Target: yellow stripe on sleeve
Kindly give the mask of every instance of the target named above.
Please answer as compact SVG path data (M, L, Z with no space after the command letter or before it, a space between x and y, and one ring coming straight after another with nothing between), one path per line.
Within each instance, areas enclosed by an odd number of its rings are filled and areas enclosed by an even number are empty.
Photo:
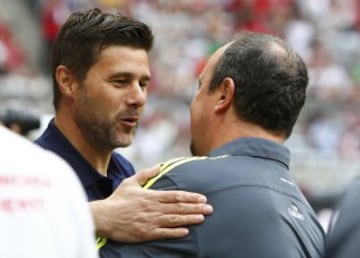
M96 241L96 250L98 250L103 247L106 243L107 242L107 238L99 237L98 237Z

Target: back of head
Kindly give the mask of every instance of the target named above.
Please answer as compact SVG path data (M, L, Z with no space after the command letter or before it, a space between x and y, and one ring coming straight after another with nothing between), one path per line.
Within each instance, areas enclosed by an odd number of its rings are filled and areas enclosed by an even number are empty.
M308 78L306 66L300 56L287 46L283 41L276 37L270 35L250 32L243 32L229 45L221 57L218 63L211 82L209 90L213 90L227 77L232 78L235 84L235 98L233 104L239 118L248 122L256 124L271 132L289 137L301 109L305 102L305 95L308 82Z
M51 65L53 82L54 98L54 105L56 110L60 95L55 76L56 68L60 65L66 65L79 81L84 80L89 69L96 61L101 51L105 48L111 46L122 46L145 50L148 52L151 50L153 42L153 35L151 29L145 24L141 22L125 16L120 13L113 14L111 13L104 13L99 9L95 8L82 12L75 12L68 18L61 28L53 48L51 60Z

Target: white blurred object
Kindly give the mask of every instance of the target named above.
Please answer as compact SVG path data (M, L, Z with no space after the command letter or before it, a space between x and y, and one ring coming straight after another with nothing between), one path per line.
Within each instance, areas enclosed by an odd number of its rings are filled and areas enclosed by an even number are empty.
M81 257L92 258L97 257L95 246L95 232L90 211L83 191L79 181L68 164L53 153L44 150L20 136L15 134L0 126L0 155L1 159L0 166L0 226L2 233L0 237L1 242L0 249L0 257L13 258L25 257L30 258L77 258Z

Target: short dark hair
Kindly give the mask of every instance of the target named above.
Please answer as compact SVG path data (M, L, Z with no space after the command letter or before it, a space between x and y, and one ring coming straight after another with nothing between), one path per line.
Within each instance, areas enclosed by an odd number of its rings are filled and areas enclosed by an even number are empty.
M103 13L99 8L95 8L82 12L76 12L70 15L66 21L62 26L58 35L52 51L51 64L54 96L53 103L56 110L60 98L60 94L55 75L56 70L59 65L66 65L76 77L80 81L84 80L88 71L97 60L100 53L104 48L115 45L126 46L146 50L148 53L151 49L153 44L153 35L149 26L137 20L125 16L120 13L113 14L111 13Z
M306 67L301 57L280 39L271 35L252 32L242 32L237 37L227 48L220 58L213 75L209 88L210 93L217 88L226 77L232 78L236 87L234 105L238 116L246 121L257 124L268 130L278 133L284 133L287 139L290 135L294 125L305 102L305 96L308 83L308 76Z

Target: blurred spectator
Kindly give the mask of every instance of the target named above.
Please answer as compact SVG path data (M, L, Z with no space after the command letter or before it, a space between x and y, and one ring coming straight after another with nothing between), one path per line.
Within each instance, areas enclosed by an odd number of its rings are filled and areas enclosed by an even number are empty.
M6 110L1 110L0 115L0 123L7 127L12 131L18 134L25 136L31 131L39 128L40 126L40 117L37 116L32 114L20 111L8 109Z
M330 51L326 49L324 45L318 42L314 44L313 55L310 61L308 66L309 78L310 78L309 85L309 89L310 93L314 94L318 98L324 100L332 100L348 98L352 92L352 82L350 77L344 66L343 66L336 61L333 55Z
M360 52L358 47L360 42L360 1L356 0L150 0L31 0L31 5L42 11L40 23L43 29L46 45L50 48L59 26L71 10L97 6L108 9L118 9L151 25L156 36L155 43L151 58L152 68L151 96L156 96L155 100L147 102L147 109L151 111L158 108L158 99L162 99L165 104L160 107L164 112L158 112L155 123L152 112L146 114L137 134L138 142L143 140L150 143L153 139L149 135L154 133L159 144L134 144L131 151L135 164L142 166L150 166L168 156L187 154L186 132L189 128L185 118L177 119L197 85L197 77L209 55L220 45L232 39L235 33L244 30L253 30L275 34L284 38L307 62L310 77L309 96L298 125L299 131L292 136L299 138L293 147L295 158L293 164L302 166L296 171L302 171L311 166L313 160L327 164L327 156L331 155L333 162L347 160L346 164L357 165L355 158L360 151L359 141L360 133L355 117L359 116L356 106L360 105ZM52 112L50 92L51 84L39 67L23 68L27 64L19 44L16 40L16 32L6 25L7 33L11 32L13 57L9 59L9 46L0 38L0 72L7 73L7 76L0 76L0 100L4 108L8 107L46 113ZM302 160L296 161L296 150L300 155ZM34 13L34 19L38 20L39 13ZM47 62L42 64L48 70ZM4 65L10 60L13 64ZM172 140L170 145L165 139ZM0 35L3 30L0 24Z
M315 24L318 26L322 26L324 21L324 20L328 18L327 16L329 12L331 0L296 0L299 5L303 14L307 14L312 20L313 22L317 22L319 24Z
M283 36L290 46L294 49L303 57L305 61L309 61L312 55L311 48L311 44L314 38L316 33L315 28L312 24L308 17L301 12L298 4L294 4L289 14L288 20L284 28Z
M5 74L17 71L25 64L25 57L22 49L15 38L12 32L6 23L2 23L0 20L0 74Z
M344 109L344 113L343 117L344 127L342 136L340 140L339 146L341 158L342 158L346 161L357 161L360 156L360 114L359 110L354 108L353 111L351 110Z
M330 3L329 16L332 18L328 20L329 24L330 27L334 29L344 30L348 30L354 28L354 24L356 23L356 7L355 2L358 0L331 0Z
M41 26L43 33L44 38L46 45L46 52L44 66L44 70L47 71L49 70L49 64L48 60L50 52L59 30L61 26L69 15L70 11L64 0L45 0L45 2L42 10L41 19Z
M310 117L308 121L309 125L307 129L307 138L310 144L315 148L316 148L320 157L328 159L334 158L337 156L340 137L341 127L337 123L337 119L333 116L318 112L314 114Z

